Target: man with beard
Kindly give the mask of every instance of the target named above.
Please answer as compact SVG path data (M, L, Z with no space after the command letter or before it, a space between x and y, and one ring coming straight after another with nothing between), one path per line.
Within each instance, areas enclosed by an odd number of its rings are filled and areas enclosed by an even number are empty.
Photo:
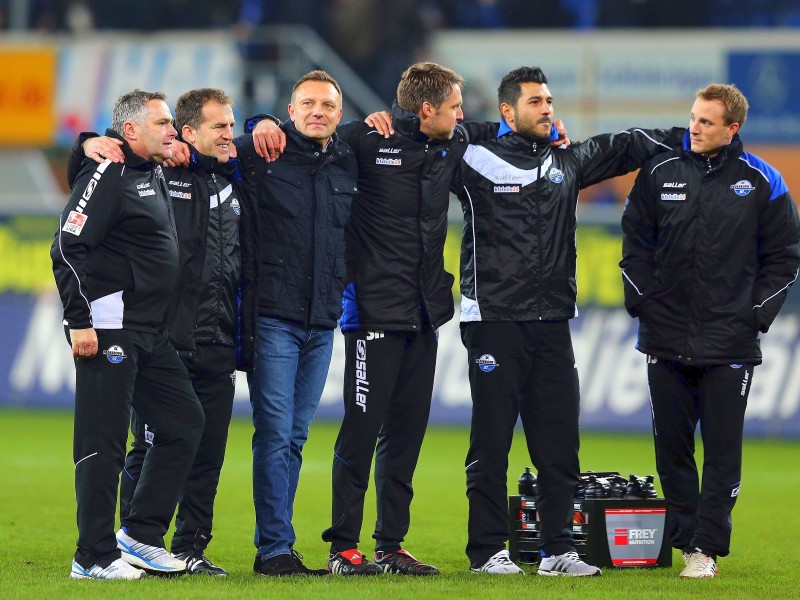
M599 576L601 570L580 560L572 537L573 493L579 478L579 385L568 320L576 316L576 205L580 189L638 168L650 156L677 145L682 130L627 130L617 134L602 134L567 147L552 147L548 139L552 127L553 103L545 75L539 67L521 67L504 76L497 94L502 120L496 139L469 145L453 183L463 208L466 223L461 255L461 335L468 353L470 386L473 403L470 443L466 464L469 511L467 554L473 571L504 575L524 573L510 560L505 545L507 538L507 466L515 422L521 416L531 460L538 470L539 493L537 507L541 523L539 575Z

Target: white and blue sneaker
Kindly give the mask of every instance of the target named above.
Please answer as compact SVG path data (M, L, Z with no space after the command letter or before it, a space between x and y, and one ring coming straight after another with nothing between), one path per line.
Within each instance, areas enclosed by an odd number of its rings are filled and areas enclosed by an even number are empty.
M174 557L165 549L161 547L148 545L137 541L128 535L124 527L116 533L117 546L120 550L122 561L156 575L178 575L184 573L187 568L186 562Z
M142 578L146 576L144 571L135 567L120 559L117 559L106 567L100 567L97 563L86 569L80 565L74 560L72 561L70 577L74 579L120 580L132 580Z

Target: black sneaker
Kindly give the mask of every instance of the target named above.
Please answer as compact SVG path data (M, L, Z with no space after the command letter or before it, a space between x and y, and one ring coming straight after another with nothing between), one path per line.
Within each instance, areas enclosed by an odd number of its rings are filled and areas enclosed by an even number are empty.
M291 555L294 560L295 564L305 575L314 577L325 576L329 575L331 572L324 568L322 569L311 569L305 566L302 561L304 556L295 550L293 548L291 551Z
M253 570L260 575L268 577L278 577L293 576L297 577L312 576L320 576L329 574L327 570L316 570L308 569L302 562L302 555L293 550L288 554L280 554L265 560L262 557L257 555L254 562Z
M403 575L418 576L432 576L439 575L440 571L434 566L423 563L414 558L411 554L401 549L393 553L386 553L381 551L375 552L375 564L386 573L394 573Z
M383 573L383 569L377 565L369 562L359 550L355 549L350 549L329 555L328 569L331 573L346 576L369 576L378 575Z
M228 576L228 573L224 569L212 563L203 552L196 552L188 551L183 553L173 554L174 557L184 561L187 566L186 573L190 575Z

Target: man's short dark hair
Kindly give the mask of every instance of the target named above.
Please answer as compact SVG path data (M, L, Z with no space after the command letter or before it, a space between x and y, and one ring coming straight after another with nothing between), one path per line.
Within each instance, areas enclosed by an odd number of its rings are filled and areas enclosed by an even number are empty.
M343 96L341 88L335 78L324 70L313 70L298 79L294 85L291 93L292 103L294 103L294 99L295 93L299 86L308 81L316 81L330 83L336 90L338 92L340 103L341 104Z
M179 97L175 106L175 127L179 132L185 124L196 129L202 124L203 118L203 107L209 102L214 102L223 105L229 106L233 109L233 102L229 96L227 96L223 90L214 88L199 88L201 89L190 90Z
M548 80L546 76L539 67L520 67L510 72L504 76L498 88L498 105L505 103L511 106L515 106L522 92L521 84L526 83L548 84Z
M153 100L166 100L166 95L162 92L148 92L136 89L119 97L115 104L112 113L112 120L111 129L115 131L120 135L123 135L123 127L125 122L133 122L140 126L144 126L147 113L147 103Z
M452 70L432 62L421 62L411 65L402 75L397 90L397 103L400 108L410 112L417 113L424 102L428 102L438 109L453 92L454 86L463 87L464 80L459 74Z

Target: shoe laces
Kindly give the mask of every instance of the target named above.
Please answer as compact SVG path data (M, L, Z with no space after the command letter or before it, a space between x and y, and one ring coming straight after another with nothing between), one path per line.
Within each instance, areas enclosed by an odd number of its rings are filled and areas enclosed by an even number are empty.
M563 554L559 557L565 560L571 562L582 562L577 552L573 551L568 552Z
M715 566L715 560L711 557L699 551L695 551L690 554L687 560L687 567L713 570Z
M506 552L504 552L492 558L493 562L498 564L507 565L512 565L517 566L511 560L509 554Z

